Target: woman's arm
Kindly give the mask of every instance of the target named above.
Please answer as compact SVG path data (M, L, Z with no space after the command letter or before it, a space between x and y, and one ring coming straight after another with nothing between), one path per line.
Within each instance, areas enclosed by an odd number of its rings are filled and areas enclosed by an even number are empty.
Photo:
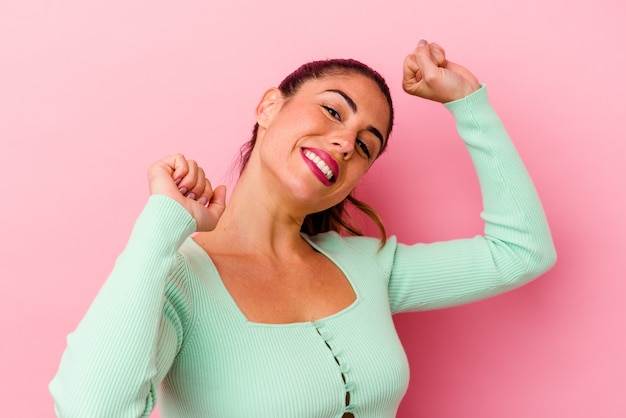
M212 191L202 172L193 161L189 161L180 156L174 156L156 163L149 171L151 197L136 223L126 248L119 257L111 274L75 331L69 335L58 373L50 385L57 414L62 417L86 417L90 416L129 417L149 416L156 403L155 389L164 377L185 340L191 327L192 317L185 265L182 255L176 252L186 238L198 229L213 229L223 210L225 194L223 187Z
M485 228L484 235L475 238L409 246L401 245L395 247L389 285L390 304L394 312L409 310L440 308L469 302L494 295L518 286L545 272L554 264L556 255L545 215L533 184L507 133L489 102L485 88L480 86L476 77L464 67L447 60L444 51L439 45L421 40L415 50L405 58L403 88L408 94L443 103L454 115L458 131L468 148L478 176L483 198Z
M474 301L497 294L521 285L545 272L554 264L556 256L549 228L538 196L531 180L507 133L489 102L484 86L467 97L445 104L455 117L459 134L466 143L475 167L481 187L484 208L482 216L485 222L484 235L473 238L410 246L399 244L395 250L389 286L390 303L394 312L440 308Z
M67 337L67 345L58 372L50 386L58 416L63 417L107 416L124 417L148 416L154 407L156 388L171 364L183 339L183 324L187 319L188 301L168 297L168 282L177 282L183 287L185 278L176 251L182 243L195 229L195 223L186 211L168 197L156 195L151 197L136 223L127 246L117 261L112 272L75 331Z

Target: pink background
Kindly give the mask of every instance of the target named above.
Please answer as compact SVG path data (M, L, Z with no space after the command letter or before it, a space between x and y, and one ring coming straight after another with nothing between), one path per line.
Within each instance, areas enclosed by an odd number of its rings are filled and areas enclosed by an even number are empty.
M75 327L107 275L147 197L146 170L157 158L179 151L200 161L216 184L233 180L227 175L240 144L249 137L255 104L266 88L277 84L285 74L307 60L341 56L363 60L386 76L394 94L398 117L390 148L370 172L359 193L380 211L390 232L406 242L440 240L473 235L481 231L479 192L469 159L445 108L403 95L400 87L401 61L421 37L441 43L452 60L467 65L489 88L491 97L532 174L544 202L559 253L557 266L542 278L512 293L468 306L397 317L397 324L411 363L412 380L399 417L626 417L626 258L625 81L626 8L621 0L504 2L500 0L462 0L366 2L362 0L302 2L238 0L222 1L3 0L0 4L0 161L4 173L0 182L2 292L0 296L0 415L10 417L53 417L47 386L56 370L68 333Z

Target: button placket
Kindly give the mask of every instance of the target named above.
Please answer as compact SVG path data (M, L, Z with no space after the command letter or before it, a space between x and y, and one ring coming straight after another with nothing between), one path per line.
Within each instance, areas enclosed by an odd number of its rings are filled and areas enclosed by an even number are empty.
M339 372L344 385L345 395L345 407L344 411L349 415L344 414L344 416L354 416L355 406L352 400L352 393L355 387L355 383L348 379L348 374L350 370L350 366L348 362L342 360L341 358L342 348L334 343L332 333L324 327L323 323L315 323L315 327L317 332L322 338L333 356L338 366Z

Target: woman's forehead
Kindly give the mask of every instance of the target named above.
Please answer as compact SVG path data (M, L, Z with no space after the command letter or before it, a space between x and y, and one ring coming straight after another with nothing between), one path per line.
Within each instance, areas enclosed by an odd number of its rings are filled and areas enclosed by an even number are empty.
M311 79L305 83L314 86L321 87L329 85L333 85L338 87L345 86L345 88L358 89L358 91L367 91L366 95L373 91L377 91L384 99L384 96L380 89L374 80L364 75L357 73L341 73L337 74L328 74L318 78Z

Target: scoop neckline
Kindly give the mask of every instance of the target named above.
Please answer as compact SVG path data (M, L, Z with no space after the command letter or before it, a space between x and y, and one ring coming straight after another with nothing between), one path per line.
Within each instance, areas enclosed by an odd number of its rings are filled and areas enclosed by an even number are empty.
M220 289L227 297L229 302L230 307L245 324L251 326L281 328L309 326L329 321L338 317L342 316L355 308L360 300L360 292L346 271L337 260L328 253L324 248L314 241L306 234L300 233L304 240L315 250L324 256L340 270L350 285L355 295L355 299L352 303L340 310L324 317L309 321L304 321L280 323L269 323L252 321L246 317L225 285L219 272L215 264L208 253L191 236L187 240L199 251L203 254L203 257L209 265L215 276L215 280L219 283Z

